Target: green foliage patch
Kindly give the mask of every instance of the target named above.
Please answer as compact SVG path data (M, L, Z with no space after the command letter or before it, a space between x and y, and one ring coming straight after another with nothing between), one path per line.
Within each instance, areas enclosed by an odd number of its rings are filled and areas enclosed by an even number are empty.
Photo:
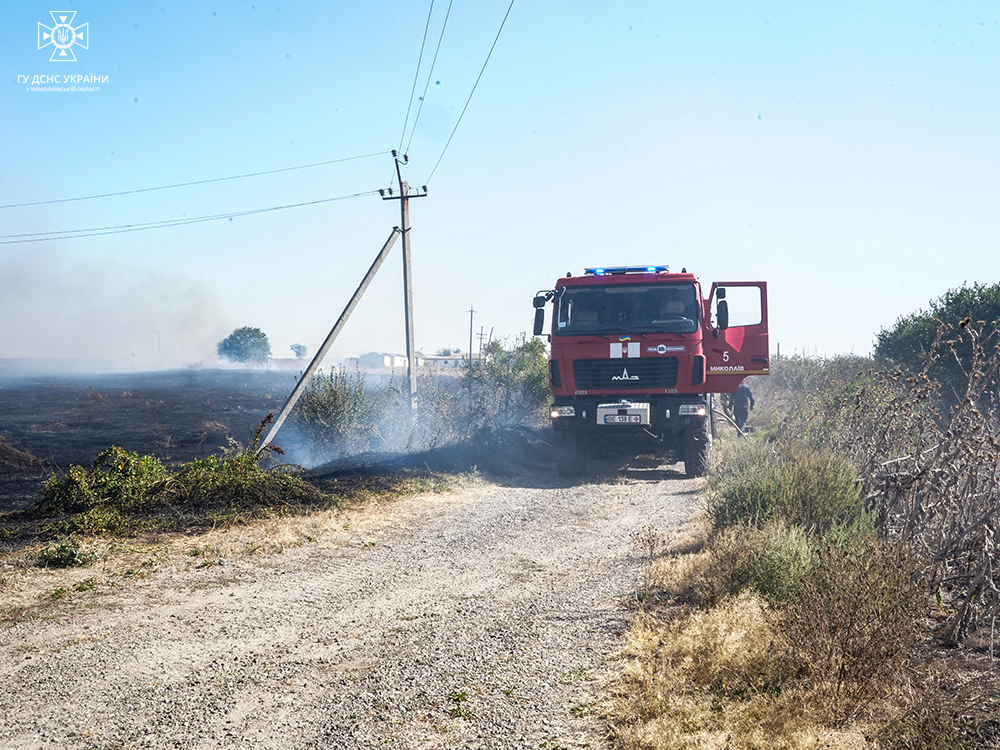
M874 352L875 358L881 368L890 369L900 368L911 374L924 372L943 387L946 396L954 403L965 395L973 363L974 345L973 338L954 334L964 330L970 325L983 331L981 342L990 350L1000 339L995 326L1000 320L1000 283L991 285L977 283L950 290L929 303L929 307L900 317L893 326L878 332Z
M89 468L73 465L66 476L49 478L43 485L41 501L37 504L37 512L50 515L68 513L84 513L103 506L108 506L124 510L148 509L153 505L167 477L167 470L156 458L135 454L114 445L101 452Z
M74 539L66 539L56 544L47 546L39 555L39 562L43 567L66 568L87 566L93 559L93 555L82 548L79 541Z
M738 525L760 527L772 521L778 521L789 527L826 532L836 527L859 522L865 517L861 507L855 470L847 460L829 450L815 449L802 444L774 445L758 440L737 446L723 454L718 471L710 477L710 490L707 501L707 511L716 528L723 529Z
M307 482L296 468L284 465L262 468L265 453L279 449L259 447L263 431L272 419L270 414L256 430L247 447L234 442L220 456L211 456L170 469L152 457L139 455L114 446L102 452L90 467L72 466L66 476L49 478L45 483L33 515L47 520L46 527L51 534L128 534L150 529L180 528L195 523L227 524L288 511L292 507L314 507L335 504L336 500Z

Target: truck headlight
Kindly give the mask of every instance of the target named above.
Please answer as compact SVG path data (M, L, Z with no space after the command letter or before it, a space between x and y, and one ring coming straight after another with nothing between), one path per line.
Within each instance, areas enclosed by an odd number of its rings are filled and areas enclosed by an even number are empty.
M551 411L551 417L554 419L564 417L575 417L575 406L554 406Z
M707 407L703 404L680 404L678 412L680 415L693 416L705 416L707 413Z

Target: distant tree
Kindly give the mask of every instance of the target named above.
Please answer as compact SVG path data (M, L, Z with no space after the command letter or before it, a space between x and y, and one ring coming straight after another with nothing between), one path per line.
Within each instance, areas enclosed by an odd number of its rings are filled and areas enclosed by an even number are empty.
M308 347L302 344L294 343L290 347L296 358L300 359L305 357L308 351Z
M446 356L444 357L450 356L454 353L457 354L459 350L448 348L441 348L436 352L436 356Z
M899 318L893 326L878 333L874 353L877 364L882 367L892 367L918 373L929 360L928 375L944 387L947 396L957 399L965 393L972 353L972 343L969 335L962 335L962 329L970 325L981 331L983 344L987 352L992 351L998 337L993 325L1000 320L1000 285L976 284L950 290L931 303L928 310L920 310ZM942 330L944 347L953 347L955 356L945 349L937 352L935 357L929 361L932 346L942 325L948 327Z
M227 337L218 343L217 350L220 357L237 362L260 363L266 362L271 357L271 347L267 337L259 328L249 327L242 327L235 330Z

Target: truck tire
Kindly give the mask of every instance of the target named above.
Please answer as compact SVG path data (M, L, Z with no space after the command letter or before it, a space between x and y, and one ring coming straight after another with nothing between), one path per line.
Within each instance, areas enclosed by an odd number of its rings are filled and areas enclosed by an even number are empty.
M690 477L698 477L708 473L711 467L712 441L710 419L706 419L702 424L690 430L685 431L683 440L685 444L683 448L685 469L686 474Z
M556 457L557 471L560 477L581 477L585 470L587 461L586 446L581 439L567 436L557 444Z

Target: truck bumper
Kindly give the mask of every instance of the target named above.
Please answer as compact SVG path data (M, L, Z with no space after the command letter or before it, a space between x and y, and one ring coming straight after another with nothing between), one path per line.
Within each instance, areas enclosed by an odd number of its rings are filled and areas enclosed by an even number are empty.
M635 394L623 400L621 396L605 396L562 398L554 400L551 410L553 429L566 436L575 435L581 438L606 439L618 442L652 442L673 441L686 431L699 428L710 418L711 400L702 396L676 396ZM628 419L632 414L640 416L641 421L635 422ZM648 413L648 424L644 417L644 413Z

